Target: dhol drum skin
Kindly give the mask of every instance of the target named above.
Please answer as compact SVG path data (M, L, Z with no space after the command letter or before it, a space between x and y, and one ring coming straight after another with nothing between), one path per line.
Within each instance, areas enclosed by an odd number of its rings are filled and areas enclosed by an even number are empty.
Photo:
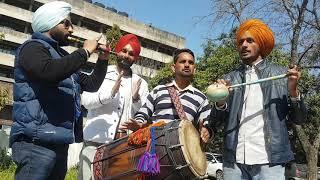
M175 120L163 126L155 128L156 153L159 159L160 165L160 174L155 176L151 176L151 179L159 180L162 179L166 180L189 179L200 179L205 176L207 165L205 155L200 146L200 137L197 130L190 121L184 120ZM141 174L137 171L137 167L140 156L146 151L146 145L140 146L139 147L128 145L127 141L129 136L127 136L107 144L103 145L98 148L94 158L93 167L94 176L96 180L107 179L136 180Z

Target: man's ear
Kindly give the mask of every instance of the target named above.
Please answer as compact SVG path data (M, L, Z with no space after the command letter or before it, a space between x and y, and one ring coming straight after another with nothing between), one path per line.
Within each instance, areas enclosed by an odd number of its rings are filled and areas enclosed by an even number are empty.
M175 65L176 64L172 63L171 68L172 72L175 73Z
M198 69L194 68L194 74L198 71L196 70Z

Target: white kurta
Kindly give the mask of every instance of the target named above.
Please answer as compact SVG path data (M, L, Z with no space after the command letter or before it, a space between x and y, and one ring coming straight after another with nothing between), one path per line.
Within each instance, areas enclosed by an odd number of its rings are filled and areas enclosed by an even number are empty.
M116 66L109 66L108 71L102 84L98 91L94 93L83 92L81 101L84 106L88 111L87 120L84 126L84 132L83 136L85 141L89 141L103 143L107 143L113 140L115 136L116 131L120 121L124 121L129 118L133 117L134 113L142 106L148 93L148 86L147 82L137 75L133 73L132 77L122 77L121 81L121 85L117 94L113 97L111 97L111 91L118 77ZM134 103L132 101L132 89L139 79L142 79L141 85L139 90L140 100Z
M253 84L251 85L247 85L245 90L244 101L240 123L238 138L238 143L236 151L236 159L237 163L252 165L255 164L262 164L269 163L265 140L265 134L264 130L265 126L263 115L264 108L263 107L263 96L260 84ZM258 80L258 77L255 71L254 67L250 67L246 72L246 82Z

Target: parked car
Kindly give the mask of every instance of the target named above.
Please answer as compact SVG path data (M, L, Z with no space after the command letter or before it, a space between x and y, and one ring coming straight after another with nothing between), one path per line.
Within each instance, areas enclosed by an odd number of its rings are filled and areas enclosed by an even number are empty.
M223 170L222 155L220 154L218 154L206 152L206 157L208 165L207 166L207 175L209 179L223 180Z
M285 176L286 180L304 180L306 178L307 170L307 165L305 164L298 164L294 162L291 162L287 164L285 168Z

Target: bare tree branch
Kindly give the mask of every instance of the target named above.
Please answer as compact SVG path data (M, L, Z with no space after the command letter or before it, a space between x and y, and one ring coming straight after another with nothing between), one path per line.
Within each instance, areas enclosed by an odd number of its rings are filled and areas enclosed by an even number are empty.
M309 50L312 49L314 44L311 44L302 54L299 59L297 63L297 65L300 65L302 59Z

